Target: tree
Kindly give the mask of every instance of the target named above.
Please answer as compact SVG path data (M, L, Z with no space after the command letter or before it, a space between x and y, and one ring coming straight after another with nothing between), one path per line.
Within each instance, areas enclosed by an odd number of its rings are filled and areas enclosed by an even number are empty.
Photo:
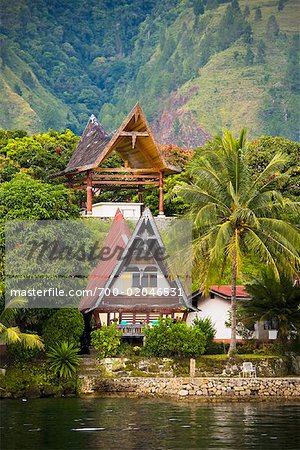
M253 32L251 27L250 24L247 23L245 26L243 37L244 42L247 44L251 44L253 41Z
M195 228L195 264L203 271L202 286L207 291L210 285L218 282L228 263L231 268L231 316L232 320L231 333L230 354L236 351L236 290L237 278L243 269L243 262L247 256L256 255L261 262L268 265L278 279L281 268L285 267L290 273L294 273L299 262L300 232L294 225L283 219L283 214L287 209L299 211L299 204L283 197L276 189L282 170L288 159L278 152L260 174L250 174L247 158L248 148L246 138L246 131L242 130L237 140L228 130L197 151L188 168L192 182L177 187L176 193L191 205L190 212Z
M267 36L270 38L274 38L278 36L280 31L278 23L276 17L273 15L269 17L267 24Z
M257 62L263 64L267 61L265 59L266 55L266 46L263 40L262 39L258 41L257 48Z
M299 35L292 36L293 37L288 57L288 63L286 73L286 81L290 90L295 93L300 92L300 81L299 77L300 65L300 58Z
M285 6L285 4L287 0L279 0L278 3L278 10L279 12L283 10Z
M255 10L255 21L258 21L262 19L262 14L260 6L259 8L258 6Z
M76 200L67 188L61 185L51 185L37 180L33 180L30 176L23 174L19 174L10 181L0 185L0 220L14 220L18 219L23 220L29 219L32 220L59 220L79 217L79 208L71 202Z
M212 10L218 7L218 1L216 0L207 0L206 7L207 10Z
M193 3L193 8L195 16L198 16L204 14L204 9L203 2L200 0L194 0Z
M249 5L246 5L244 11L244 16L245 18L250 16L250 10Z
M253 65L254 61L254 54L250 46L249 47L248 45L247 50L245 57L245 61L246 65Z
M264 270L259 279L256 279L253 283L246 286L248 293L252 296L252 300L248 302L244 302L241 308L241 320L246 325L253 324L258 321L276 321L278 328L278 333L277 338L283 349L287 342L289 337L295 336L299 336L300 328L300 286L294 283L294 281L291 277L281 273L279 278L275 277L274 273L269 270Z
M10 302L0 315L0 342L7 345L10 344L21 344L24 348L29 349L43 349L44 347L43 343L41 339L38 335L34 334L27 333L21 332L19 328L15 326L16 318L18 312L18 308L26 305L26 300L17 298L10 301Z
M297 160L299 159L300 151L300 143L282 137L262 136L250 142L249 146L249 150L247 154L247 158L250 170L253 175L260 173L265 169L275 155L275 154L279 152L287 156L287 161L283 169L290 175L281 181L280 185L278 188L282 194L287 196L295 201L299 200L299 196L300 174L297 165Z

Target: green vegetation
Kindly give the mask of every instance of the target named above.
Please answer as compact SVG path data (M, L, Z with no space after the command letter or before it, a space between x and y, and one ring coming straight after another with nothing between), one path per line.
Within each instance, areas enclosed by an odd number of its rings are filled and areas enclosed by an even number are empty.
M70 202L75 199L63 185L53 185L32 179L28 174L20 174L9 181L0 184L0 221L7 220L14 220L19 219L24 220L28 219L33 220L60 220L78 217L79 213L79 209L75 204Z
M80 364L80 355L78 355L79 348L75 347L73 343L63 341L50 348L50 350L47 354L48 359L50 363L50 368L58 375L62 378L69 379L73 377Z
M26 305L26 300L20 299L15 299L10 302L9 307L3 310L0 315L0 344L19 344L25 352L26 349L43 349L44 345L40 337L36 334L28 333L21 332L19 328L15 324L18 308Z
M280 278L275 277L273 273L267 270L262 271L260 279L247 286L247 290L253 298L251 302L247 302L240 307L240 320L247 326L251 326L257 321L275 321L278 327L278 334L277 338L283 349L287 346L288 338L294 339L299 338L298 334L300 329L300 289L299 285L295 285L294 281L283 273L280 274Z
M188 326L185 322L177 321L176 322L169 318L165 319L159 319L158 323L152 326L148 326L145 331L145 345L142 350L142 353L147 356L166 357L172 356L189 357L199 356L204 353L206 342L206 337L201 327L197 327Z
M207 317L203 318L197 318L193 321L193 325L196 327L205 335L206 339L205 349L205 353L210 353L211 350L214 344L213 343L217 330L212 322L211 318Z
M101 329L96 330L91 333L91 343L99 354L97 355L101 358L116 356L117 355L121 345L121 340L122 332L117 329L117 324L113 324L109 326L103 325Z
M84 329L84 320L82 314L76 309L66 308L57 310L47 321L44 328L43 337L44 342L47 349L53 347L57 344L61 345L60 344L65 341L70 345L79 346L80 339L83 333Z
M5 376L0 375L0 384L1 388L0 393L1 397L10 397L14 398L27 397L48 397L70 395L68 394L74 395L78 390L78 378L76 373L72 378L67 379L58 377L56 373L49 367L49 363L45 361L40 360L38 361L31 361L27 363L17 364L10 365L7 370Z
M262 263L268 265L278 279L284 269L291 277L296 275L299 262L299 230L284 217L285 212L299 212L299 204L284 197L277 189L278 183L285 175L282 171L288 159L280 153L276 153L261 173L251 174L247 159L248 148L244 129L236 140L230 132L225 131L221 137L217 137L206 146L196 153L190 164L189 170L192 179L190 183L179 185L176 190L177 194L192 206L190 212L195 228L195 238L194 245L196 254L195 261L202 275L202 286L207 291L210 285L220 282L220 274L224 273L226 265L231 267L232 285L231 312L231 341L229 353L236 352L236 288L238 274L243 271L243 263L247 256L256 255Z
M262 133L285 136L291 139L298 139L299 105L299 90L294 83L298 69L297 48L294 42L298 32L298 1L256 0L224 1L168 0L163 3L158 1L126 0L111 3L105 0L75 0L70 4L47 0L41 5L29 0L3 1L3 17L0 30L1 100L0 125L6 128L25 128L35 133L50 128L61 129L67 127L80 134L90 113L95 113L109 130L115 129L137 100L141 100L148 116L161 135L176 142L176 135L189 148L200 142L199 136L191 132L191 128L214 133L227 126L236 132L247 117L247 125L255 137ZM263 40L265 46L263 50L258 44ZM278 72L277 67L287 68Z

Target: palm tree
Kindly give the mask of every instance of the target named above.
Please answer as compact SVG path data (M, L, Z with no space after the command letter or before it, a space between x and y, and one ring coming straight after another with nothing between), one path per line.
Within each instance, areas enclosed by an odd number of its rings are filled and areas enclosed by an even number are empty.
M240 308L241 320L246 326L251 325L258 321L269 321L273 320L277 322L278 328L278 333L277 338L284 349L290 335L294 333L299 337L300 327L300 286L294 282L291 278L282 273L279 279L275 277L274 272L267 270L263 270L260 279L255 281L251 284L246 286L249 293L252 297L251 302L244 302Z
M26 348L34 348L43 349L44 345L41 339L38 335L27 333L21 332L17 326L12 326L12 324L15 320L18 313L18 308L24 307L28 300L24 299L17 298L10 301L6 308L4 309L0 315L0 342L3 344L15 344L20 343Z
M292 274L299 263L300 238L298 229L292 224L286 221L283 214L286 210L299 212L299 204L284 198L276 189L277 181L284 176L281 172L288 159L280 153L275 155L264 170L255 176L251 175L247 161L247 152L246 131L242 130L237 140L229 131L224 131L221 137L217 137L192 159L189 168L191 182L175 187L175 193L191 205L190 213L194 224L197 237L194 242L196 253L195 262L201 261L204 274L202 286L207 291L210 285L219 280L227 264L230 263L231 271L231 339L229 354L236 352L236 290L237 278L242 270L242 263L245 257L255 254L260 260L271 268L278 280L281 267L284 266Z

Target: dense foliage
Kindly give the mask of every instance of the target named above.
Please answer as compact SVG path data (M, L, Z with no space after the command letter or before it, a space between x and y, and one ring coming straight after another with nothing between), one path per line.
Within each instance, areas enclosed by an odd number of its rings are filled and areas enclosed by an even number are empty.
M288 338L299 338L300 328L300 286L296 284L291 278L282 273L279 279L275 277L273 273L268 270L263 270L259 279L255 280L252 284L247 285L247 290L253 298L250 302L246 302L241 306L240 317L242 322L247 326L252 325L257 321L273 321L278 326L278 335L277 337L281 344L286 345Z
M117 355L120 348L121 342L122 331L118 330L116 323L109 326L103 325L101 329L96 330L91 333L91 343L96 350L100 358L112 357Z
M254 140L249 144L248 159L251 170L253 174L262 172L270 162L276 153L280 152L288 157L284 168L289 175L284 179L279 187L281 191L293 199L299 199L300 191L300 145L298 142L294 142L288 139L281 137L262 136Z
M194 262L202 273L203 287L207 289L214 282L218 283L226 265L230 264L232 277L231 320L231 339L230 352L236 351L236 291L237 277L243 270L243 263L246 256L257 255L262 263L268 265L278 279L280 274L284 269L291 276L296 276L299 265L300 238L299 229L285 217L285 213L292 212L299 215L299 204L288 199L277 190L279 182L285 177L284 169L288 159L281 153L276 153L264 169L260 173L251 174L247 156L249 149L246 140L246 133L243 129L237 139L227 130L210 143L205 150L197 152L190 165L191 182L178 186L177 192L187 202L191 204L190 210L195 230L194 246L196 255Z
M4 106L0 121L3 127L18 126L20 114L33 130L68 127L80 134L90 113L98 114L103 124L111 130L116 128L137 99L141 100L150 119L158 124L157 115L164 111L169 115L169 98L179 90L178 105L189 101L191 84L200 95L200 101L186 107L194 118L210 131L217 132L214 115L219 122L218 128L231 125L228 120L236 124L234 107L238 105L241 112L240 121L250 104L254 114L253 123L259 132L284 135L297 140L299 82L297 78L299 61L296 30L293 0L280 7L263 0L253 5L249 2L245 8L236 0L168 0L164 2L156 0L124 0L117 2L102 0L76 0L72 2L19 0L13 1L5 0L1 3L3 12L0 31L0 63L3 70ZM172 110L169 118L179 141L178 129L186 127L190 135L190 128L179 115L172 118ZM220 93L229 87L232 94L222 106L231 114L219 114ZM207 84L202 90L202 69L209 67L209 80L214 79L216 83L211 90ZM246 89L250 84L258 105L238 94L241 89ZM203 116L203 108L213 107L209 121ZM206 87L209 91L209 104L206 100ZM223 71L224 65L231 70ZM275 70L280 65L284 70Z
M51 130L47 133L42 133L32 136L20 136L20 135L10 137L12 132L0 130L0 161L2 168L0 177L0 181L9 181L14 173L22 169L35 178L45 180L50 175L64 170L77 144L79 139L69 130L59 133Z
M9 181L0 184L0 220L13 220L17 219L24 220L28 219L33 220L60 220L78 217L79 213L78 207L73 203L74 199L68 190L62 185L53 185L32 179L28 174L20 174Z
M46 347L48 349L52 347L65 341L69 344L74 344L74 346L79 346L80 339L83 333L84 329L84 320L82 314L76 309L67 308L65 309L60 309L56 312L49 318L45 324L43 335L43 339Z
M170 317L166 319L159 319L158 323L147 327L145 331L145 346L142 353L148 356L166 357L170 356L191 357L199 356L204 353L206 344L206 336L202 330L198 327L188 326L185 322L177 321L174 322Z

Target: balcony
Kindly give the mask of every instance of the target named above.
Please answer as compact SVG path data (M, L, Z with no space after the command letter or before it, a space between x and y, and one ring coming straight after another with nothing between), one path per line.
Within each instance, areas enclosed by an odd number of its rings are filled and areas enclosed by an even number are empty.
M122 337L142 337L145 335L144 332L146 325L142 324L119 324L118 326L118 330L121 330L123 334L122 333Z

